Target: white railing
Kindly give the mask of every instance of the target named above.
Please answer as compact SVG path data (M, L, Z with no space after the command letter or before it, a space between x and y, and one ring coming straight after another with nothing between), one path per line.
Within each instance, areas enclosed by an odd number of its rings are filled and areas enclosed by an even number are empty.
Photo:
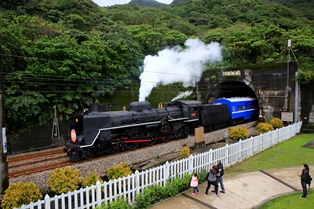
M206 152L194 156L192 155L188 158L172 162L166 162L164 165L140 172L137 171L131 175L121 178L102 183L97 182L97 184L92 186L52 197L46 195L43 200L39 200L26 206L22 205L21 209L53 209L75 209L94 208L104 202L110 202L122 197L129 202L135 202L136 195L142 192L146 188L152 185L164 185L170 180L182 177L186 174L190 174L194 172L199 172L205 169L209 170L210 166L219 159L221 160L225 167L235 164L259 152L285 140L289 139L299 133L301 128L302 122L291 125L263 134L243 140L236 143L215 149L212 149Z

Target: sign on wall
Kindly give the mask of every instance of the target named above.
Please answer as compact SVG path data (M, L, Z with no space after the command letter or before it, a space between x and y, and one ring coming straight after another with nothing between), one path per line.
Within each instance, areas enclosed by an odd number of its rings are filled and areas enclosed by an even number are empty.
M293 112L281 112L281 120L287 122L293 122Z

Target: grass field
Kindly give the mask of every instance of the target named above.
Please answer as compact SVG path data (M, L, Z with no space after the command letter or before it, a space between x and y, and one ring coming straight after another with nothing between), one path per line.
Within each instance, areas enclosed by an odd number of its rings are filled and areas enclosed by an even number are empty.
M301 173L301 168L303 163L310 165L314 165L314 147L306 147L307 144L314 140L314 134L299 134L291 139L279 144L237 164L230 167L226 168L226 173L230 174L234 173L243 172L248 172L252 171L269 169L274 168L295 167L299 167ZM307 209L314 208L314 190L312 189L309 193L307 199L302 199L299 197L303 194L299 192L288 195L279 197L275 199L269 201L260 206L259 208L264 209ZM311 176L313 177L314 173L310 171Z

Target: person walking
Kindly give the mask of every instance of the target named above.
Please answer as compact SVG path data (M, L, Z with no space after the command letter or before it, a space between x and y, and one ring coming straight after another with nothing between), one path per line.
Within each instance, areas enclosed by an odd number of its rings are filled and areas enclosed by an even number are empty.
M225 193L225 190L223 182L224 171L224 167L222 163L221 164L221 160L217 160L217 167L219 171L219 172L216 177L217 177L217 182L218 186L220 183L221 191L219 192L224 193ZM215 192L215 190L212 190L212 192Z
M193 190L192 195L198 194L199 193L198 186L198 177L197 173L194 173L194 175L192 177L190 184L191 187L193 187Z
M221 164L221 160L218 160L217 163L217 167L219 171L219 173L217 175L217 184L220 184L221 191L219 192L224 193L225 193L225 190L223 182L224 171L224 167L222 163Z
M216 180L217 180L216 176L219 171L217 166L215 165L213 165L209 172L207 174L205 178L207 179L207 188L206 186L205 196L209 195L208 194L208 191L211 185L214 185L214 190L216 198L217 197L219 196L218 191L218 185Z
M307 164L303 164L302 171L299 175L301 178L301 183L303 191L303 195L299 197L302 198L306 198L307 196L307 182L309 182L310 177L309 172L309 168Z

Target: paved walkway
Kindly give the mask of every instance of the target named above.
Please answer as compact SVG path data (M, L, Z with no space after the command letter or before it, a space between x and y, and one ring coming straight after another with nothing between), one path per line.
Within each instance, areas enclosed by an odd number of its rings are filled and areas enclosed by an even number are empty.
M299 167L279 169L275 169L230 175L226 175L224 178L224 182L226 193L220 193L218 198L214 194L210 192L213 188L213 186L210 188L208 196L204 195L207 183L204 183L199 186L200 193L196 195L192 195L192 188L172 198L156 204L150 209L230 209L228 208L237 209L252 209L271 198L289 193L303 190L300 183L300 177L297 175L301 172L302 166ZM310 167L310 171L314 171L314 166Z

